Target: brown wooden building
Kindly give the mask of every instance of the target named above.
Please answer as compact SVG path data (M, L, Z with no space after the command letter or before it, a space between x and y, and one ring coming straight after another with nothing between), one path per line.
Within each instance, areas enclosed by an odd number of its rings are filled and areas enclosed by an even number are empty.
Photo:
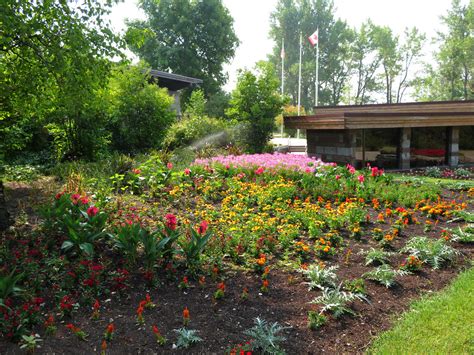
M388 104L334 106L315 108L315 114L306 116L284 117L285 127L302 129L306 130L307 144L307 154L329 162L348 163L355 165L364 165L368 162L374 165L403 169L417 166L436 165L458 166L461 155L464 162L474 162L474 101L451 101L449 102L431 102ZM460 155L460 135L467 152Z

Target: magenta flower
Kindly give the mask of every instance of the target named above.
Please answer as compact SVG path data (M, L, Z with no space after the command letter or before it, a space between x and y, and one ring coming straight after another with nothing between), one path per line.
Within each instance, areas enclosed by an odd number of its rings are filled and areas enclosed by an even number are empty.
M170 229L171 230L175 230L177 225L177 220L175 215L171 214L166 214L165 217L166 221L165 223L166 227Z
M173 167L173 164L170 162L167 163L167 167L170 171Z
M259 168L255 170L255 174L258 175L259 175L263 174L264 170L264 169L263 167L259 167Z
M361 183L363 183L365 179L364 175L359 175L358 177L358 181Z
M87 213L89 217L92 217L96 215L99 211L99 209L95 206L91 206L87 209Z

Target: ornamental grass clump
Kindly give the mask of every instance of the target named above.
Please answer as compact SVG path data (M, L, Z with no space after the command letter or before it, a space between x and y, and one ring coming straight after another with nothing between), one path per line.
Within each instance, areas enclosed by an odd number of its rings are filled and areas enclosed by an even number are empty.
M405 252L416 257L421 260L421 261L430 265L435 269L439 269L444 265L453 261L455 257L459 252L447 244L444 239L439 239L435 240L420 236L418 236L410 239L402 249L401 252Z
M280 343L287 339L286 338L278 334L289 328L282 326L276 322L270 324L263 319L258 317L254 319L255 326L245 331L244 334L250 336L252 340L251 344L253 350L260 350L262 354L285 354L284 350L281 348Z
M335 288L324 288L322 291L322 295L315 298L310 303L318 304L322 306L320 313L321 314L328 312L332 313L335 318L338 318L345 314L355 315L355 313L348 304L356 300L361 300L369 302L367 298L362 294L358 293L348 292L342 291L342 284L338 284L340 285Z
M305 269L299 269L307 278L310 281L305 283L309 285L309 290L318 289L323 289L329 287L336 288L337 280L337 276L335 272L338 268L337 266L324 267L319 265L312 265Z

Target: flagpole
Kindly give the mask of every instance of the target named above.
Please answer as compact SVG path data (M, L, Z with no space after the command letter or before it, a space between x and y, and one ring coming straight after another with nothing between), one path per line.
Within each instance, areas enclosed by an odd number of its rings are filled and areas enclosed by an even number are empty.
M299 69L298 88L298 106L297 110L298 116L300 116L301 96L301 75L302 55L302 34L300 31L300 43L299 62ZM300 131L301 130L297 129L297 139L299 139L300 135Z
M284 44L284 36L282 39L282 45L281 58L282 62L281 73L281 96L285 95L284 94L284 61L285 57ZM284 132L284 120L282 117L281 130L281 138L283 138Z
M319 106L318 105L318 83L319 79L318 75L319 63L319 38L316 44L316 59L315 78L315 107ZM318 37L319 37L319 28L317 29Z

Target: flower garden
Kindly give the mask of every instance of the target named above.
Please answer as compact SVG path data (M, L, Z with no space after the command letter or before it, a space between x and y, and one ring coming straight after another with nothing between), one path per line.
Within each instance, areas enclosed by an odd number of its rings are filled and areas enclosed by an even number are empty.
M449 190L433 184L397 180L377 167L356 170L350 165L342 167L301 156L262 154L199 159L183 169L153 156L141 163L118 172L103 182L74 175L44 203L17 217L16 225L6 233L0 248L0 328L2 353L16 353L20 350L50 353L209 353L236 354L261 353L364 352L376 335L390 327L393 316L407 309L409 302L427 292L440 289L470 264L474 253L473 203L474 189Z

